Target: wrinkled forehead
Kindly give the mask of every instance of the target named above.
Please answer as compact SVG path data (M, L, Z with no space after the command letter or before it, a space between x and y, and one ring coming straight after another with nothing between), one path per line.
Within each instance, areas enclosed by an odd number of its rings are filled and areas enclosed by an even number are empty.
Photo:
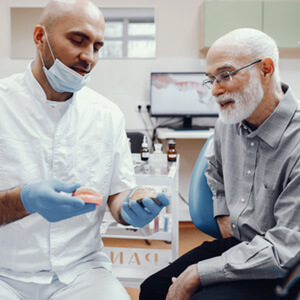
M207 68L206 69L206 73L215 75L226 69L231 70L229 69L234 69L242 65L247 62L247 58L243 52L241 47L236 46L229 43L216 43L210 48L207 54L206 61Z

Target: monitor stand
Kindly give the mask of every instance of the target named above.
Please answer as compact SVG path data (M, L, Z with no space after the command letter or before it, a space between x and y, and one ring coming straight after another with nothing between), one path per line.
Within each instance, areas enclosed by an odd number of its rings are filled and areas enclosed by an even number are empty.
M193 125L192 124L192 117L188 117L188 116L183 118L183 123L182 125L174 126L171 127L172 129L180 131L178 130L209 130L210 128L209 126Z

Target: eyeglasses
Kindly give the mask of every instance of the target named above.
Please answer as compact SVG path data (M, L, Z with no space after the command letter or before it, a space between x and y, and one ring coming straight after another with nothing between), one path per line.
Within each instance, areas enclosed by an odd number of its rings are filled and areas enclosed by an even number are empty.
M243 69L251 66L254 64L261 62L262 61L261 59L253 62L242 67L231 72L223 72L215 76L215 77L213 76L210 78L205 79L202 83L202 85L204 85L209 89L211 89L215 81L218 83L231 81L232 80L232 76L236 74L239 71Z

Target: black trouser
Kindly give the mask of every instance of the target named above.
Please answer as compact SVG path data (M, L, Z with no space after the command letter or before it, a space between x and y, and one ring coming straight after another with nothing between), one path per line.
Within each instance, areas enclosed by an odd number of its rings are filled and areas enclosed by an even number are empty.
M165 268L151 276L142 283L141 287L140 300L165 300L171 281L171 277L177 277L190 265L206 259L221 255L224 252L240 242L234 238L229 238L227 239L221 239L210 242L205 242L200 246L190 251L182 256ZM279 279L273 279L267 280L246 280L234 281L212 285L205 287L199 288L191 299L194 300L248 300L267 300L278 299L275 295L275 286L282 281ZM294 299L292 298L279 298L282 299Z

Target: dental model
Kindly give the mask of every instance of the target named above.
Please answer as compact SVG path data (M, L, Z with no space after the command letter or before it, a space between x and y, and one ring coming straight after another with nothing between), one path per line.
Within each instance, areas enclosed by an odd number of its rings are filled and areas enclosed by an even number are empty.
M100 194L96 189L88 187L81 187L74 191L72 195L81 199L85 202L88 203L93 203L96 205L97 205L101 206L103 200Z
M130 201L134 201L135 200L143 206L142 199L146 197L149 198L151 198L156 204L160 206L161 204L161 202L156 198L157 196L157 192L154 188L150 187L139 187L135 189L129 197ZM131 204L129 201L129 206L131 209Z

